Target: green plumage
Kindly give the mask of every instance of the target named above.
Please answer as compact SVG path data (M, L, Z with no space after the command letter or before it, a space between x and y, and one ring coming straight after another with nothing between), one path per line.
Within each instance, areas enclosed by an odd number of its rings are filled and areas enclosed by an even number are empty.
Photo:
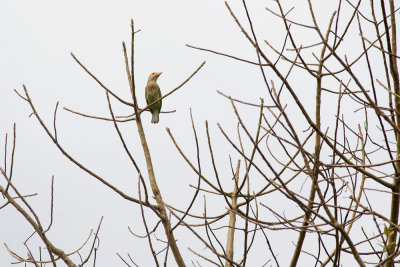
M146 84L145 91L145 96L147 104L150 104L157 100L157 99L162 97L160 89L157 83L158 76L159 77L162 73L160 72L158 73L151 73L148 79L147 86ZM161 109L162 103L161 99L160 101L156 103L149 107L150 110L152 114L152 118L151 122L154 123L158 123L159 121L159 114Z

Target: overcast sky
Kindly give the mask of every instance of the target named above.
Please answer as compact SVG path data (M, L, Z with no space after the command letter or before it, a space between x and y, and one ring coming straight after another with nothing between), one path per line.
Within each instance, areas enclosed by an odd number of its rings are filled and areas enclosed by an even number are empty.
M16 95L13 89L23 93L22 84L26 85L33 101L46 124L52 129L52 116L56 102L60 101L57 122L58 137L62 146L79 161L131 196L137 197L137 175L123 149L111 123L76 116L62 109L67 107L84 113L109 117L104 91L71 57L71 52L110 89L126 100L131 100L122 53L122 40L130 46L130 18L134 19L137 31L135 49L135 77L139 104L144 105L144 88L150 72L163 72L158 81L163 94L176 87L206 60L205 66L181 89L163 101L163 110L176 110L175 113L161 114L159 125L150 124L151 114L145 113L142 118L152 154L156 175L165 201L184 209L195 191L188 184L197 184L197 178L177 152L165 129L169 127L191 160L196 161L196 152L189 112L191 107L203 150L205 171L212 173L206 147L205 123L208 119L216 150L217 160L225 183L231 185L229 158L232 149L218 131L216 123L220 122L227 131L234 133L237 121L229 101L217 93L217 90L249 102L259 103L260 96L268 100L258 67L186 47L185 43L211 49L256 61L256 54L236 25L222 1L208 0L197 1L165 0L139 1L135 0L99 1L1 0L0 7L0 148L3 152L5 133L11 144L13 123L17 125L17 141L13 181L23 194L39 193L29 200L44 223L48 225L51 176L55 176L54 219L52 230L48 234L55 245L67 252L78 248L103 216L97 266L124 266L116 253L126 256L128 252L141 267L151 260L146 240L141 240L128 233L128 225L139 234L144 234L138 206L123 199L75 166L60 153L31 114L28 104ZM11 206L0 211L0 266L8 266L12 260L3 246L4 241L14 251L25 257L27 252L23 243L33 230ZM277 10L273 0L248 1L256 31L261 40L266 39L278 47L284 40L284 29L278 19L266 11L265 6ZM136 159L144 172L145 168L142 150L134 121L121 125L122 131ZM176 235L186 260L196 258L185 249L192 244L187 231L178 231ZM257 119L258 108L239 107L247 121L252 127ZM232 1L231 6L247 28L244 11L239 1ZM133 111L113 101L115 112L119 115L126 115ZM292 15L309 23L309 16L302 17L304 7L298 6ZM289 246L288 242L272 244L280 251ZM200 215L203 202L201 196L195 206ZM36 254L37 238L29 243ZM305 99L314 92L306 91L301 95ZM232 153L234 163L240 157ZM307 44L308 34L301 35ZM282 267L287 259L281 255ZM199 245L195 249L203 250L205 246ZM162 230L158 238L164 239ZM225 210L222 202L219 211ZM300 79L299 84L308 82Z

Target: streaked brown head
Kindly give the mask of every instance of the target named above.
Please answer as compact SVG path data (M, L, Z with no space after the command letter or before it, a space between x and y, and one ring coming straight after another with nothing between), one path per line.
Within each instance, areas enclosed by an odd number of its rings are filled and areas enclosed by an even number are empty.
M163 73L161 72L154 72L150 74L148 80L149 81L157 81L158 77Z

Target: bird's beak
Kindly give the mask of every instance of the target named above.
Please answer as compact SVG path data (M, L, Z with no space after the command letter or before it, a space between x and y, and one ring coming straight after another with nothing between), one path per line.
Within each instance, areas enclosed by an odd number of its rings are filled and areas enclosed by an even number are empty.
M159 77L162 73L163 72L160 72L156 73L156 76Z

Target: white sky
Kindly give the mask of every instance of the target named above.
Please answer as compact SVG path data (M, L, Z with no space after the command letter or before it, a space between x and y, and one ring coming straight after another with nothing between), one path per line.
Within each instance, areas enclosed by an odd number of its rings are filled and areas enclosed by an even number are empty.
M130 195L137 197L137 175L124 152L112 124L76 116L62 109L66 107L89 114L109 116L103 89L76 64L70 55L71 51L108 87L126 100L130 99L122 52L122 41L130 45L130 18L134 19L136 28L142 31L136 35L135 74L139 103L144 104L144 87L150 72L163 71L158 81L164 94L177 86L205 60L207 65L180 90L163 101L163 110L178 110L171 114L161 114L159 125L150 125L150 113L143 114L144 125L152 154L157 178L165 201L180 208L185 208L194 192L188 185L197 183L197 178L177 152L164 128L169 127L191 160L196 163L194 142L188 109L192 108L202 148L204 172L212 173L206 142L204 120L209 121L224 184L231 186L229 154L235 162L239 158L218 131L217 121L234 136L237 121L229 102L215 91L220 90L229 95L256 103L263 97L268 102L266 90L257 67L186 47L185 43L212 49L255 61L255 53L230 16L223 1L208 0L198 1L161 0L143 1L98 1L2 0L0 4L0 151L3 151L5 133L9 133L9 143L11 143L13 122L17 124L17 142L13 180L23 194L40 193L29 200L46 226L49 221L50 177L55 175L55 210L53 227L48 235L55 245L67 252L76 249L104 215L103 224L100 233L100 245L96 266L124 266L115 252L125 256L128 252L141 267L152 261L146 240L140 240L129 233L127 227L131 226L137 233L144 234L138 206L124 200L79 169L59 153L34 117L29 118L31 108L13 92L13 88L22 93L22 84L26 85L37 108L48 126L52 129L52 115L56 102L60 101L57 123L58 135L61 144L80 162ZM27 254L23 242L33 230L13 208L8 207L0 211L0 266L8 266L12 260L2 245L5 241L12 250L23 256ZM284 41L284 31L278 19L265 11L265 6L277 10L274 1L248 1L260 41L265 39L277 46ZM129 122L120 127L131 150L144 172L145 166L135 122ZM200 244L194 245L191 235L185 230L176 232L185 259L190 266L190 259L198 259L186 250L188 246L203 251L205 247ZM271 240L278 253L291 246L297 235L285 240L278 238L281 232L271 232ZM258 109L239 107L251 128L257 119ZM232 1L231 6L247 28L244 11L239 1ZM305 7L299 6L292 12L308 24L310 18L302 15ZM121 115L129 114L130 110L114 102L114 110ZM195 205L198 214L202 214L203 199L201 195ZM210 207L210 213L224 211L224 202L217 207ZM314 93L313 87L300 95L305 99ZM281 266L286 266L287 257L280 253ZM37 254L37 242L31 241L31 249ZM325 11L323 24L328 23L329 11ZM304 33L304 44L312 43ZM298 81L307 85L307 79ZM265 262L271 257L264 254ZM207 203L213 205L211 196ZM159 238L165 238L160 230ZM291 7L292 1L286 7Z

